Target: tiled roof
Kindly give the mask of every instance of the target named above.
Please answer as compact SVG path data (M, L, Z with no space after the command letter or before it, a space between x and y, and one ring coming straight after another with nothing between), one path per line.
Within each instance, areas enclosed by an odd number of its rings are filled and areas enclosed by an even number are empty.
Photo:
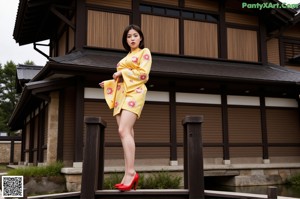
M273 64L264 65L253 63L248 63L201 59L189 58L184 57L164 56L153 55L153 62L151 72L153 75L158 74L162 74L167 76L184 77L192 77L214 79L249 81L254 82L268 82L295 83L300 82L300 72ZM61 57L54 58L53 61L63 64L70 64L76 66L76 65L85 66L102 69L115 69L116 65L127 53L121 52L113 52L85 49L84 50L75 52Z
M42 68L42 66L30 65L18 65L17 70L17 76L18 80L28 80L28 81L32 79Z

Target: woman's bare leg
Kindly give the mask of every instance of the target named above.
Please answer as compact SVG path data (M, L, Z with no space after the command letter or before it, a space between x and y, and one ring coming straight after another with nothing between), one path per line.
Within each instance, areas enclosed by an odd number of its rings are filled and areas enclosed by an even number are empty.
M137 118L136 114L126 110L122 110L121 114L120 115L119 122L119 136L120 136L124 152L125 168L125 175L122 181L124 185L126 185L130 184L135 173L134 165L135 157L135 147L134 134L133 127Z
M118 126L119 126L121 116L120 115L119 113L117 116L116 114L116 118ZM126 163L126 158L124 153L125 170L126 172L128 169ZM125 174L120 183L123 184L124 182ZM131 134L134 139L134 130L133 128Z

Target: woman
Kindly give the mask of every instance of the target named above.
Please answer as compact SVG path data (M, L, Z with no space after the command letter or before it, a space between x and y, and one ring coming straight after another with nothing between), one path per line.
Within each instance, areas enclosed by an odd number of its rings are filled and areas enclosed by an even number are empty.
M152 62L151 54L148 48L144 48L144 37L140 27L134 25L130 25L125 28L123 35L122 42L125 49L128 53L117 65L117 71L112 75L113 79L101 82L100 85L104 90L105 99L109 107L114 109L113 114L116 118L118 126L118 130L121 140L124 152L125 168L125 173L121 182L114 186L121 191L129 191L132 187L136 189L139 177L134 167L135 155L135 149L134 132L133 127L137 118L139 118L144 105L147 89L145 84L148 80Z

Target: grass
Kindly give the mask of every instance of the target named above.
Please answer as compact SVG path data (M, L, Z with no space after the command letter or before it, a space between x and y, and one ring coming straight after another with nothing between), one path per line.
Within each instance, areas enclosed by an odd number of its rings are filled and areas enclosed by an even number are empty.
M61 168L63 167L63 163L59 162L58 162L45 166L38 166L40 167L34 166L22 167L8 171L8 175L20 175L26 177L43 177L56 176L60 176L61 174Z
M7 164L0 164L0 173L5 173L9 171L10 170L7 166Z

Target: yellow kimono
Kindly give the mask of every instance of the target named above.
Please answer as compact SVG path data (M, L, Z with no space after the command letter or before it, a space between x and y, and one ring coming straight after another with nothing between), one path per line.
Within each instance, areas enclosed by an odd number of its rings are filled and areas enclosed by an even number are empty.
M117 66L117 71L121 71L122 75L116 82L114 79L105 81L104 84L104 93L105 99L110 109L114 108L113 114L114 116L120 113L122 109L130 111L136 114L138 118L140 117L145 101L147 90L145 84L148 80L152 62L151 52L148 48L140 49L139 48L130 53L119 62Z

